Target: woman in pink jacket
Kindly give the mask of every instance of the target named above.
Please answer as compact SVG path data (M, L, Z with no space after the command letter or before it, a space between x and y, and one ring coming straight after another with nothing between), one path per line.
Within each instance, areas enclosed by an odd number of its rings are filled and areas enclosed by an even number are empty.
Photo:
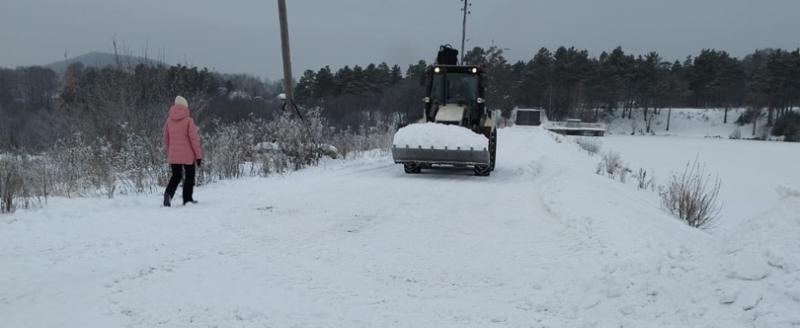
M183 185L183 205L190 203L198 203L193 198L193 188L195 181L195 163L200 167L202 160L201 147L196 125L190 116L187 99L177 95L174 104L171 108L164 127L163 140L169 163L171 167L172 175L165 192L163 205L167 207L171 206L171 202L185 171L185 179Z

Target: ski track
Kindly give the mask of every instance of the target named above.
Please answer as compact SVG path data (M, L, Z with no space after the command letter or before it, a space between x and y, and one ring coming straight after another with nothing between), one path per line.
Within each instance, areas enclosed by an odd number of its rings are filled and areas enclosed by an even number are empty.
M776 241L752 231L768 231L771 221L761 222L762 230L743 227L738 235L716 236L688 228L661 211L655 196L592 174L596 160L578 152L573 143L538 129L502 129L496 170L490 178L473 177L470 170L432 170L420 175L406 175L383 154L329 164L280 177L220 182L197 190L201 205L159 209L157 196L121 196L111 200L87 199L55 199L45 208L0 218L0 315L4 327L407 327L692 327L800 327L800 249L796 237ZM791 217L800 207L794 198L766 217Z

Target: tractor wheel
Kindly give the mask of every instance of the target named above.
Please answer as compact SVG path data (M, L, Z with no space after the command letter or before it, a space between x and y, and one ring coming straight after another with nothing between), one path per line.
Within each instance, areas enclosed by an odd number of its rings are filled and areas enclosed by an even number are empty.
M417 164L413 163L408 163L404 164L404 169L405 173L410 174L417 174L421 173L421 166Z
M491 172L492 171L490 166L479 165L474 167L474 174L477 176L489 176Z
M497 134L497 130L493 131L490 137L489 145L490 159L490 166L489 164L490 171L494 171L496 162Z

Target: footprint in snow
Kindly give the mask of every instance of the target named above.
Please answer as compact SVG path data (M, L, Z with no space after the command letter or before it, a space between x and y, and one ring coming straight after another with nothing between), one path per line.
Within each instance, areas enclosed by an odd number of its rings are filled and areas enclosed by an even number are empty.
M260 207L255 210L257 210L263 212L272 212L274 208L274 206L263 206L265 207Z
M507 318L505 317L495 317L497 318L492 318L491 321L493 323L503 323L507 321Z
M731 271L725 276L730 279L749 281L760 281L765 279L769 276L769 272L757 271L744 272L740 271Z

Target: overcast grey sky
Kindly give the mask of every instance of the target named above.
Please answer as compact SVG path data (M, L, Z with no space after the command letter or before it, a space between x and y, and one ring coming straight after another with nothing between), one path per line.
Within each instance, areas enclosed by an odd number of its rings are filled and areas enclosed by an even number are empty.
M63 59L65 48L71 57L92 51L111 51L113 36L135 55L141 55L147 45L151 58L163 53L168 64L182 62L230 73L244 72L276 79L280 77L279 33L276 0L0 0L0 67L43 64ZM629 52L640 53L656 50L669 60L683 58L704 48L723 49L740 56L762 47L800 48L800 0L474 0L468 28L468 46L496 44L504 47L510 60L529 59L539 48L571 45L588 50L594 55L621 45ZM288 0L295 75L326 65L334 67L384 61L405 66L419 59L432 60L438 45L443 43L460 44L460 2L456 0Z

